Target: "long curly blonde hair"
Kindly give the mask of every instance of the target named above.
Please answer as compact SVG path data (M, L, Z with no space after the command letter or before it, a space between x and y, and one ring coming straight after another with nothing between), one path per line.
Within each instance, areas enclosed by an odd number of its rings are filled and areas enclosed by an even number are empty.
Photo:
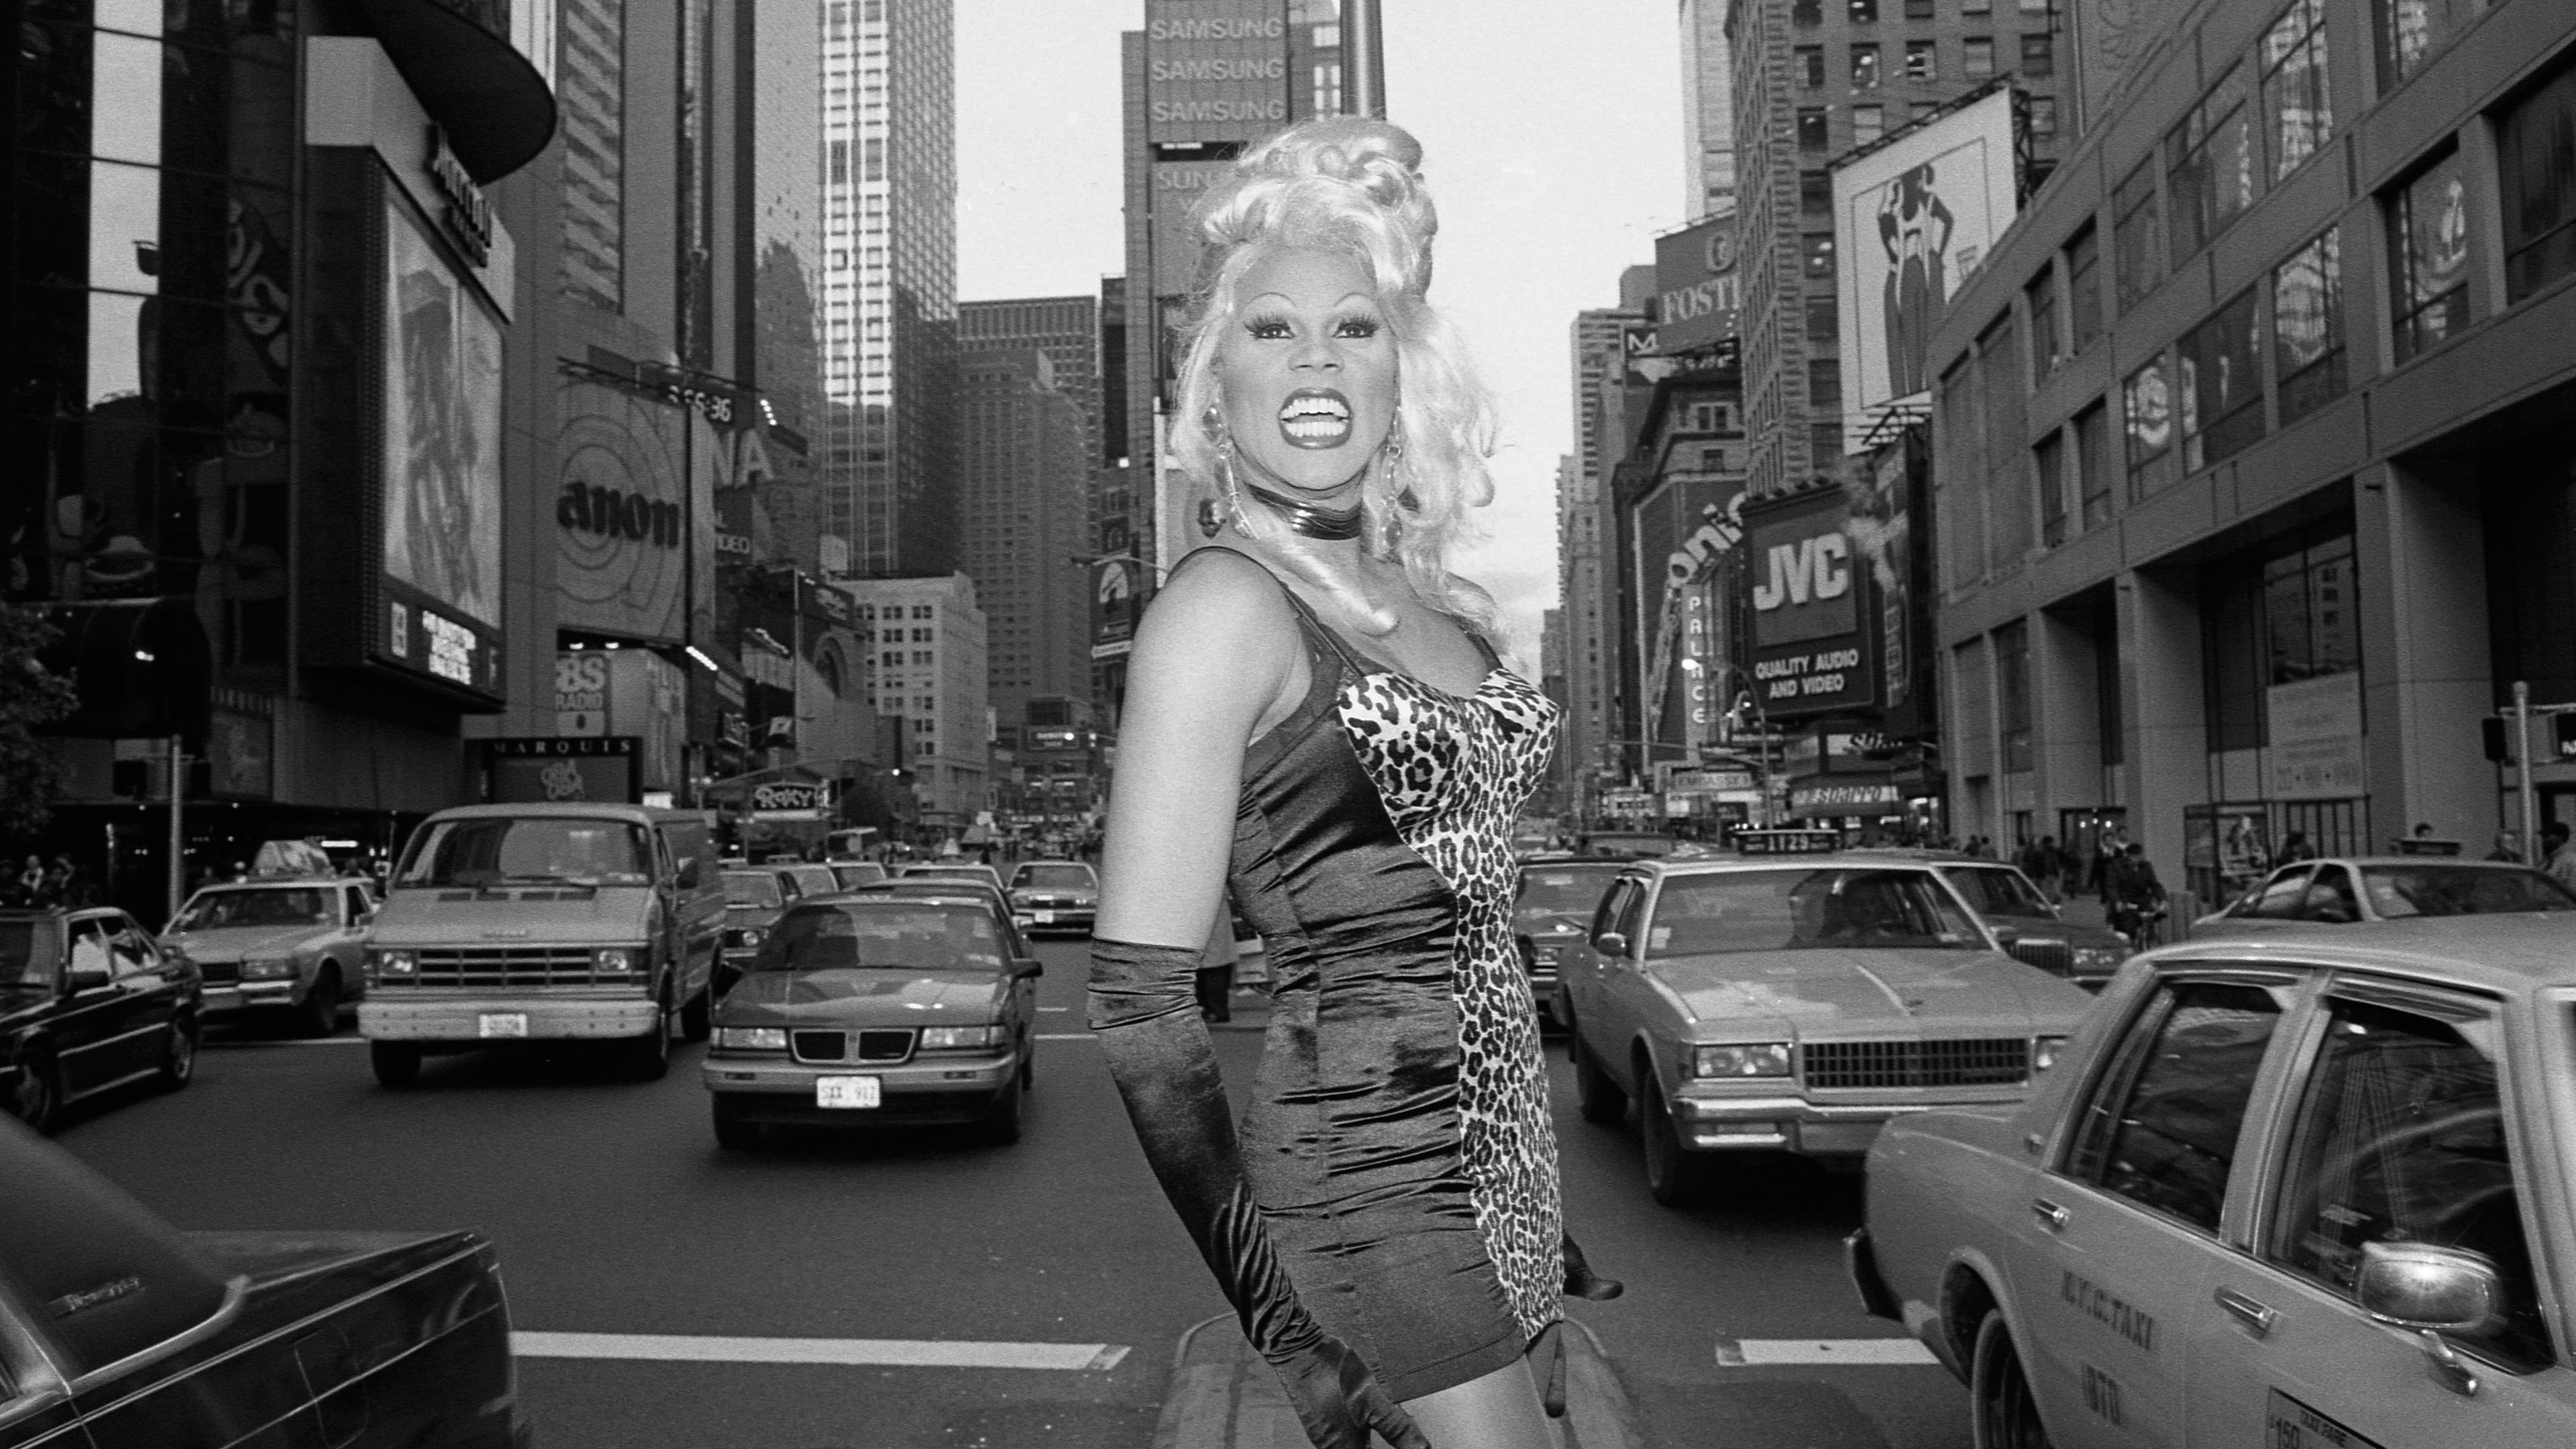
M1395 342L1401 402L1387 441L1362 481L1363 541L1372 557L1399 562L1413 590L1424 602L1489 631L1496 608L1486 591L1448 570L1447 557L1469 531L1469 510L1490 503L1495 489L1484 462L1494 448L1493 404L1455 329L1426 299L1438 218L1419 173L1421 147L1405 130L1375 119L1325 116L1292 126L1245 152L1228 178L1201 198L1194 218L1206 247L1185 342L1171 450L1182 468L1213 491L1219 491L1223 409L1216 364L1220 343L1238 316L1238 283L1261 258L1277 250L1325 251L1351 257L1367 271ZM1285 536L1285 525L1263 508L1237 509L1237 526L1265 540Z

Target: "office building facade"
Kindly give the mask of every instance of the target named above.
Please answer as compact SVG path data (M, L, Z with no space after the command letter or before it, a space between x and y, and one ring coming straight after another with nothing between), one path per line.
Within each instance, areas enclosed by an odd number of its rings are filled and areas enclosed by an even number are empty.
M871 702L878 715L897 721L905 756L900 765L918 803L920 827L933 833L960 834L986 809L991 721L987 692L987 626L973 580L962 573L943 576L863 579L846 582L842 590L854 599L876 655Z
M958 359L961 478L961 570L973 578L987 625L988 700L1002 726L1024 725L1027 701L1036 696L1087 698L1090 686L1089 530L1086 521L1090 450L1079 403L1059 388L1049 353L1027 348L963 352Z

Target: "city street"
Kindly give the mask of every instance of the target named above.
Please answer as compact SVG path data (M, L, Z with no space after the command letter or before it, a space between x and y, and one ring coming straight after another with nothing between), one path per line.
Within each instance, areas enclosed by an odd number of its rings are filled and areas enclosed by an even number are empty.
M752 1156L717 1150L691 1048L659 1084L618 1083L583 1060L434 1059L415 1091L379 1090L351 1035L316 1043L221 1032L190 1090L128 1099L73 1117L60 1141L185 1228L208 1229L480 1228L498 1244L521 1333L631 1337L523 1340L523 1401L547 1449L744 1449L1050 1445L1139 1449L1151 1441L1180 1333L1224 1306L1150 1178L1080 1018L1083 944L1045 941L1044 1040L1024 1141L998 1149L931 1135L778 1138ZM1682 1214L1654 1207L1643 1193L1633 1135L1580 1123L1561 1050L1552 1047L1571 1221L1597 1266L1630 1285L1619 1301L1576 1306L1622 1372L1656 1446L1788 1444L1854 1449L1952 1449L1967 1442L1965 1395L1937 1366L1764 1364L1765 1357L1813 1357L1790 1342L1886 1336L1858 1310L1840 1272L1838 1239L1858 1219L1858 1183L1791 1166L1747 1173L1741 1207ZM779 1339L861 1340L815 1353L880 1362L741 1362ZM1228 1071L1248 1071L1258 1044L1256 1008L1218 1035ZM1747 1366L1721 1366L1720 1339L1743 1341ZM897 1351L941 1366L888 1365ZM726 1341L673 1346L673 1335Z

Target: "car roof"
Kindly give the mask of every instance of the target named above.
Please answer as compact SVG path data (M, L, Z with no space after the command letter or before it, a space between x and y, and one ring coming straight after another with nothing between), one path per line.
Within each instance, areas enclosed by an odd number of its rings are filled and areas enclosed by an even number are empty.
M2358 867L2392 867L2419 868L2429 865L2457 868L2497 869L2529 872L2535 869L2521 862L2488 860L2465 856L2430 854L2327 856L2308 861L2281 862L2278 869L2305 864L2334 864Z
M706 823L706 812L661 809L623 802L550 803L546 802L465 805L442 809L432 817L431 822L456 819L531 817L570 818L614 818L641 824Z
M2156 950L2149 958L2161 962L2212 961L2357 968L2462 985L2505 996L2523 996L2545 988L2576 985L2576 912L2522 912L2383 920L2362 925L2286 926L2255 939L2226 937L2183 942Z
M790 911L826 907L835 908L852 907L875 908L899 906L909 908L925 906L950 907L988 911L991 903L983 898L964 896L944 896L928 894L897 894L860 890L850 890L806 897L790 907Z
M1665 876L1712 874L1751 870L1774 870L1804 865L1820 868L1906 868L1927 870L1943 864L1972 863L1965 859L1953 861L1902 849L1853 849L1815 852L1789 852L1778 854L1697 853L1646 858L1628 862L1627 869ZM1978 864L2002 864L1979 860Z

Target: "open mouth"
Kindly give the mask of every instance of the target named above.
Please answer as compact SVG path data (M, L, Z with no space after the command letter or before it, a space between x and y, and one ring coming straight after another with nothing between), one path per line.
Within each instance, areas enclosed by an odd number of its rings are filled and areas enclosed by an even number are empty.
M1352 432L1352 412L1347 399L1337 391L1329 389L1301 389L1289 395L1278 413L1281 435L1292 446L1309 449L1325 449L1337 447L1348 441Z

